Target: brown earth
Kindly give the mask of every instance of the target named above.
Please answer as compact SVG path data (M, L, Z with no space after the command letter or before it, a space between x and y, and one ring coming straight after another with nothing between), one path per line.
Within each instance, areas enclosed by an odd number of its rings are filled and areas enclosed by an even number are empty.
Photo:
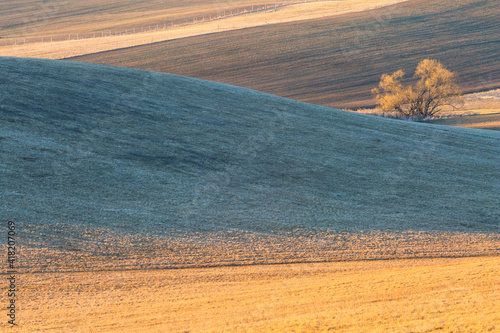
M72 58L70 60L114 65L175 74L228 83L302 101L340 108L368 107L374 104L370 91L378 82L382 73L389 73L401 68L411 74L418 62L425 58L436 58L451 70L457 72L465 92L484 90L500 87L499 36L500 8L495 1L471 0L456 2L428 0L413 0L380 9L328 18L247 29L187 38Z
M0 34L3 38L45 36L65 34L87 33L129 28L136 28L141 26L163 24L169 22L179 23L183 20L206 16L247 6L268 4L271 2L264 0L220 0L207 2L203 0L172 0L168 1L154 0L140 2L132 0L113 0L104 2L99 0L68 1L64 0L46 1L28 0L18 1L0 0Z

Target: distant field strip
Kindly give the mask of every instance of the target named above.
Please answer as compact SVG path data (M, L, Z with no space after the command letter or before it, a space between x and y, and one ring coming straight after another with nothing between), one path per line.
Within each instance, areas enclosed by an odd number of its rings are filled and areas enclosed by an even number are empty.
M306 20L367 10L402 2L408 0L381 0L377 1L363 0L349 0L345 1L335 1L301 2L297 4L279 3L272 5L265 5L257 6L252 11L252 6L235 10L225 10L213 15L206 15L184 20L175 24L173 21L151 24L145 27L130 28L117 32L110 31L84 32L77 33L73 31L65 35L39 37L35 39L31 38L13 38L0 40L0 56L33 57L38 58L59 59L112 50L176 39L220 32L273 24Z
M500 89L496 89L472 94L468 94L464 96L464 104L453 110L449 109L439 113L438 116L442 116L442 119L435 119L428 121L431 123L443 125L457 126L460 127L496 130L500 130Z
M425 58L437 59L452 71L457 73L461 87L467 93L499 88L500 82L500 31L497 26L500 9L493 1L469 0L454 2L443 0L412 0L382 8L331 17L230 31L222 33L192 37L72 58L72 60L143 69L192 77L231 84L301 101L338 108L358 108L375 106L371 91L378 83L382 74L401 69L410 77L419 61Z
M491 122L479 122L471 124L459 124L453 125L451 126L456 126L468 128L472 128L491 129L500 129L500 121L495 121Z
M210 21L226 19L231 17L264 11L273 10L281 10L283 7L305 3L321 1L321 0L298 0L280 3L262 4L255 5L253 0L248 2L253 4L240 8L223 9L217 12L209 13L203 13L210 8L204 6L200 6L199 11L193 11L187 6L184 13L171 10L161 14L155 13L150 13L148 21L137 20L135 25L120 30L116 30L116 26L120 26L125 24L129 25L134 24L134 14L137 18L137 13L128 13L126 17L116 17L116 22L105 22L84 25L72 25L61 27L61 31L55 30L36 29L29 35L14 36L10 38L4 38L3 43L4 46L11 45L29 44L42 42L63 41L103 37L108 36L117 36L156 31L192 25ZM48 35L49 32L61 33L59 35ZM188 14L197 15L192 17L187 17ZM138 25L139 21L146 25ZM337 0L325 0L328 1L339 1ZM101 26L101 31L97 28Z
M105 16L105 19L95 22L97 17L87 17L89 13L75 14L75 21L70 24L62 24L55 18L53 23L49 20L37 28L28 28L29 24L26 22L24 29L11 30L0 27L1 45L17 45L44 42L72 40L141 33L169 29L175 27L197 24L210 21L226 19L236 16L255 14L262 12L281 12L269 18L290 21L294 17L299 20L318 17L317 9L322 7L325 11L322 16L331 16L332 6L296 6L305 4L334 2L341 11L348 9L356 11L361 10L372 4L362 0L294 0L282 2L264 2L256 0L248 0L244 2L237 2L228 7L198 5L196 10L189 4L183 8L173 8L161 10L154 12L127 12L120 15L106 14L105 10L101 13L96 12L94 16ZM397 1L379 0L371 5L383 6ZM83 22L80 16L85 16L88 20ZM26 14L26 21L29 22L29 14ZM116 29L123 26L127 28Z
M495 114L489 114L474 116L469 116L453 118L445 119L439 119L428 121L431 123L445 125L455 126L469 128L492 129L496 130L500 130L500 114L499 113Z
M203 0L151 0L138 2L133 0L112 0L104 2L100 0L83 0L77 1L55 0L48 2L41 2L37 0L23 0L21 4L6 0L0 0L0 36L6 38L51 36L94 32L125 31L129 29L172 22L178 24L199 19L205 17L216 16L220 17L229 15L231 11L254 6L259 7L275 3L269 0L217 0L208 2ZM303 0L294 0L294 2L306 2Z
M434 119L426 120L426 122L434 124L456 126L461 127L500 130L500 89L496 89L482 92L468 94L464 95L464 103L455 108L451 106L444 106L442 111L439 112ZM372 109L361 109L355 110L355 112L395 118L398 117L398 112L394 111L390 112L376 108Z
M500 257L480 257L476 258L368 261L331 263L173 270L145 270L135 271L25 274L19 276L22 283L18 301L21 306L18 316L18 332L145 332L354 332L496 332L500 326ZM0 328L6 330L6 321L1 321Z

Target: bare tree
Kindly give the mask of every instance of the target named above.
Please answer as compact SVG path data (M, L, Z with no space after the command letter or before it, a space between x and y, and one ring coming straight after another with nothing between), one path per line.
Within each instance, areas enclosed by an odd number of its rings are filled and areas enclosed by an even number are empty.
M414 77L420 79L412 85L405 86L402 82L405 73L401 70L396 71L391 75L386 74L382 75L378 88L374 88L372 92L376 97L378 105L384 110L391 111L396 111L406 118L415 119L423 119L431 117L441 110L444 105L449 105L454 106L462 101L461 91L456 81L456 77L454 73L446 69L441 63L436 60L423 59L418 65L415 72Z

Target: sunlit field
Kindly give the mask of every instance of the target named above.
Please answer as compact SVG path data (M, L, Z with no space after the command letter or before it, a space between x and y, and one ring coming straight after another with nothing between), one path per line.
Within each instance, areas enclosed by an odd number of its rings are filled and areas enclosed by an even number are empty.
M496 89L487 91L463 95L463 102L453 106L444 105L443 110L439 112L431 119L426 120L427 123L446 125L470 128L500 130L500 89ZM360 113L395 118L399 117L399 114L395 111L392 112L384 111L379 108L372 108L368 109L348 110Z
M351 0L279 2L264 0L79 0L0 0L0 198L2 203L0 240L0 332L147 332L250 332L455 333L500 332L500 116L499 7L494 0ZM456 75L463 94L463 105L447 106L434 118L417 121L401 120L376 108L372 92L383 74L403 69L408 84L416 64L425 58L437 60Z
M471 94L464 96L464 104L459 106L455 111L449 108L441 113L441 119L430 120L429 122L437 124L463 127L470 128L487 129L500 130L500 89Z
M177 15L165 16L161 24L149 25L154 31L140 32L141 26L149 24L144 18L143 14L134 22L135 13L127 13L117 16L112 28L104 26L100 22L96 22L91 26L56 24L54 30L43 30L45 35L45 43L26 43L24 39L14 38L15 42L8 39L0 42L0 56L32 57L37 58L59 59L129 47L194 36L280 23L306 20L328 16L333 16L376 8L402 2L407 0L348 0L346 1L325 1L288 5L263 11L251 12L216 20L208 20L212 18L207 14L200 16L196 16L194 11L188 25L169 28L170 20L175 20L179 18ZM113 35L112 29L124 28L120 25L121 20L126 22L130 32L137 29L138 33ZM51 42L51 35L57 35L73 34L73 40L55 41ZM152 16L147 16L149 23L159 21L156 14ZM86 33L87 38L78 39L77 32ZM97 37L93 38L91 33L96 31ZM248 1L247 5L251 8L252 1ZM234 12L228 9L226 14ZM203 7L208 12L210 7ZM197 19L200 23L192 24ZM200 22L205 18L206 22ZM41 33L37 30L37 36ZM68 31L69 27L73 29Z
M173 21L175 22L212 15L222 14L226 11L247 6L259 6L272 3L265 0L220 0L207 2L203 0L171 0L167 1L153 0L139 2L132 0L112 0L104 2L99 0L89 0L73 1L57 0L42 3L36 0L22 0L22 5L8 0L0 0L1 9L0 19L3 38L55 36L61 34L81 34L113 30L130 29ZM23 10L19 10L20 6Z
M469 116L457 118L447 119L440 119L428 121L431 123L443 125L455 126L468 128L487 129L496 130L500 130L500 113L497 113L480 116Z
M418 63L425 58L438 60L450 71L457 73L460 86L467 93L499 88L498 77L500 67L497 43L500 37L497 18L500 14L500 7L491 2L472 0L453 2L445 0L411 0L382 8L343 15L238 30L180 39L72 58L70 60L141 69L186 76L231 84L301 101L337 108L348 108L352 109L373 107L375 103L371 90L378 85L381 75L402 69L410 80ZM479 25L477 17L481 18Z
M369 261L234 267L170 270L106 271L59 274L55 273L25 274L20 276L22 297L19 301L19 327L15 332L136 332L140 331L157 332L425 332L496 332L500 327L500 257L475 257L477 258Z

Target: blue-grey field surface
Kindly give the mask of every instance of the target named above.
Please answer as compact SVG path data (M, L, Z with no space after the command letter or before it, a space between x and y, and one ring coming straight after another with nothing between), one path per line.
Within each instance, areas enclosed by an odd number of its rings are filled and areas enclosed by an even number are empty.
M158 268L357 259L500 254L500 132L417 123L351 113L295 101L230 85L165 74L107 66L63 61L2 57L0 62L0 168L2 219L15 220L19 227L20 269L29 272L137 268Z

